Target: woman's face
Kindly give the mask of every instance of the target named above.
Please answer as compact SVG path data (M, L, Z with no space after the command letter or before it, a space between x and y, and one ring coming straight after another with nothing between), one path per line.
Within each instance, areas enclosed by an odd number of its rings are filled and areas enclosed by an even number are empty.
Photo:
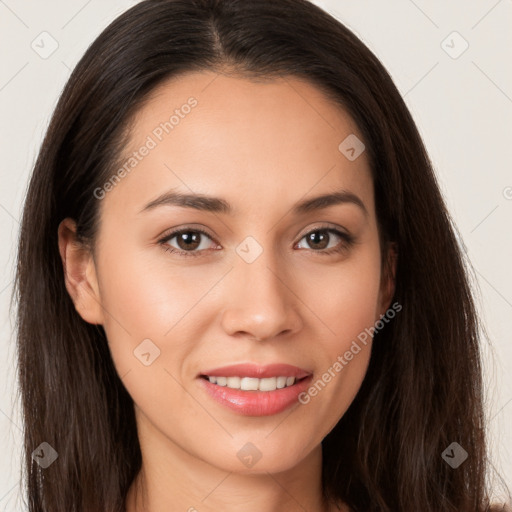
M140 436L145 436L164 453L171 446L221 469L236 472L278 472L294 466L311 453L345 413L361 385L370 358L371 338L361 344L361 333L374 325L389 306L391 285L381 278L381 258L369 162L361 142L362 136L352 119L311 85L290 77L265 83L204 72L184 75L159 87L136 116L130 144L126 149L125 171L99 191L101 219L94 260L89 260L87 273L91 286L77 308L86 321L103 324L117 371L135 403ZM244 387L282 386L284 380L271 377L298 377L291 368L270 368L263 381L253 379L261 366L289 364L310 377L277 391L236 390L220 384L240 385L236 378L223 382L222 376L243 377ZM217 371L213 369L239 364L254 364L255 375L247 368ZM337 200L310 202L315 197L338 193ZM179 202L171 194L206 196ZM209 383L204 376L215 372L221 377L218 384Z

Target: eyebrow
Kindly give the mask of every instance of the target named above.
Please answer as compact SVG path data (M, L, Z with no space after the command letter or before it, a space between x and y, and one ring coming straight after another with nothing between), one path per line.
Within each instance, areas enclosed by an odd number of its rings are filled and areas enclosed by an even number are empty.
M176 206L188 208L192 208L197 210L228 215L234 215L234 208L224 199L202 194L195 194L183 193L171 190L162 194L144 206L139 213L151 210L161 206ZM328 207L340 204L354 204L360 208L367 217L368 212L362 200L356 195L348 191L342 190L306 199L296 203L292 209L293 215L302 215L309 212L328 208Z

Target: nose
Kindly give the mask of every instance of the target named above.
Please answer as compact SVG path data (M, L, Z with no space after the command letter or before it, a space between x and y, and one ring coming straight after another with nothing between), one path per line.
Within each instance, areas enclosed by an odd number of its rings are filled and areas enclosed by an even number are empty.
M226 333L232 336L239 337L246 336L260 341L290 335L299 331L303 324L299 310L300 301L293 292L293 279L289 273L276 266L276 260L267 255L271 251L264 251L257 260L251 263L239 260L230 274L228 283L227 298L222 318L222 326Z

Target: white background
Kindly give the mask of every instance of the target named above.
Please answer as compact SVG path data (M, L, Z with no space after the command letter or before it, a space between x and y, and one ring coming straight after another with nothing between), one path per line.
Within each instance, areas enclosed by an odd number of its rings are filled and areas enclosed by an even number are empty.
M478 303L492 344L484 346L489 426L493 465L512 489L512 345L509 323L512 318L512 275L509 268L512 258L512 159L510 151L512 128L512 30L512 0L445 1L409 0L317 0L317 4L329 11L359 35L388 69L413 114L435 166L450 210L457 224L478 278ZM109 22L137 2L125 0L0 0L0 155L0 354L0 511L23 511L19 490L22 423L14 396L16 385L13 319L9 309L20 215L29 175L52 111L71 70L90 44ZM46 30L58 43L58 49L47 59L41 58L30 46ZM464 40L470 45L465 52L457 56L464 47Z

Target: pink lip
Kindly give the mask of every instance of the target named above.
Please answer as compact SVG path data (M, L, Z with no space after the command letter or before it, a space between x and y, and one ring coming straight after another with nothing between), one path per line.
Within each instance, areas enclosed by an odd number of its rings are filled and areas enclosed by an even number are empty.
M240 364L206 371L198 380L209 396L222 405L242 415L249 416L267 416L280 413L298 402L298 396L307 389L312 379L312 373L297 367L285 364L278 364L263 366L259 366L251 364ZM224 376L228 377L235 376L260 378L282 376L293 376L300 380L291 386L273 391L242 391L211 383L204 376Z
M242 415L249 416L267 416L280 413L296 403L299 403L298 396L307 389L312 379L311 375L291 386L266 392L262 391L245 391L233 389L211 383L207 379L199 378L198 380L208 394L219 403Z
M230 377L235 376L244 377L263 378L283 376L294 376L297 380L312 374L311 372L292 365L284 364L273 364L262 366L250 363L245 363L217 368L205 371L199 374L205 376L221 376Z

